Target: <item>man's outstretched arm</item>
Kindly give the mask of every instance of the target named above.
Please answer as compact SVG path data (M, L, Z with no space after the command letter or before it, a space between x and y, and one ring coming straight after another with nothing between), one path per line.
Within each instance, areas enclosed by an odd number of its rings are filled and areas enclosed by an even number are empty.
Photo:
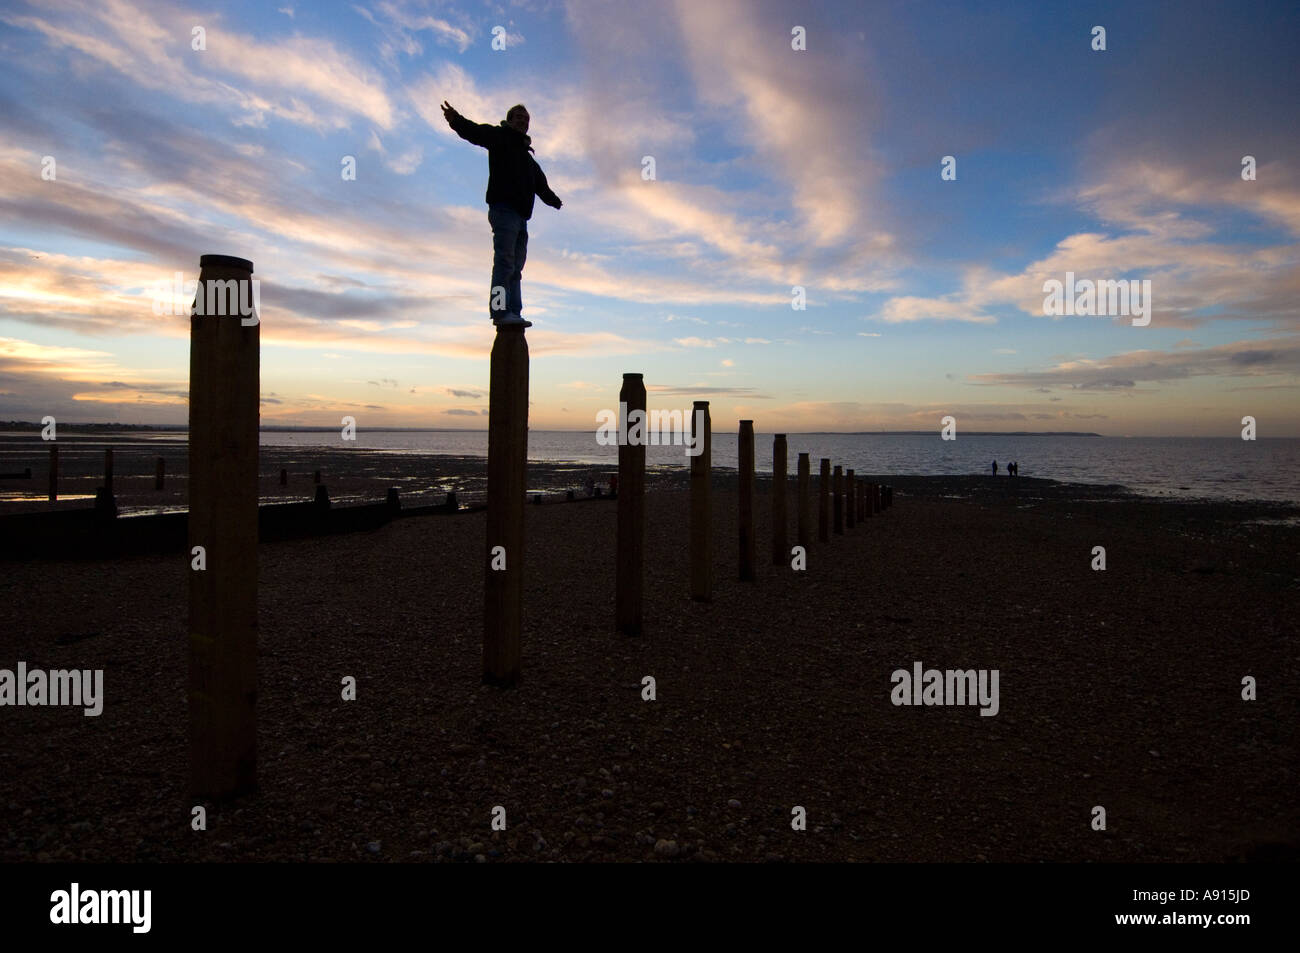
M562 208L562 202L559 198L550 188L547 182L546 178L539 165L534 162L534 166L536 171L536 186L535 191L545 204L557 209Z
M486 124L480 124L472 122L460 114L445 101L441 107L445 118L452 129L462 138L476 145L489 149L493 143L496 128Z

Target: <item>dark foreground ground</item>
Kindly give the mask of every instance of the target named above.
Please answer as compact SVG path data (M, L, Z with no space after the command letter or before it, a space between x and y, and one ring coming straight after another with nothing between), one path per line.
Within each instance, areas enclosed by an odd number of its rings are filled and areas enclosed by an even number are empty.
M633 640L613 633L615 503L528 507L523 683L514 691L481 687L483 514L405 519L373 532L261 546L258 793L227 805L208 804L208 831L192 832L186 784L186 561L177 557L0 564L0 667L104 668L106 704L98 719L69 708L0 708L0 860L232 860L1100 861L1295 859L1300 842L1296 747L1300 528L1277 521L1295 513L1245 504L1171 504L1029 480L895 478L895 508L811 550L806 573L770 564L767 483L759 483L759 581L737 583L734 477L717 476L715 601L703 606L687 597L686 494L667 480L648 496L645 636ZM977 707L894 707L889 674L920 660L926 667L1000 670L1000 714L981 718ZM358 701L340 700L342 676L357 677ZM807 808L808 831L791 831L793 806ZM1091 571L1092 547L1106 547L1107 571ZM491 810L505 807L508 830L491 832ZM1245 675L1258 680L1258 701L1241 700ZM643 676L657 679L657 701L641 700ZM1107 830L1091 829L1093 806L1105 807Z

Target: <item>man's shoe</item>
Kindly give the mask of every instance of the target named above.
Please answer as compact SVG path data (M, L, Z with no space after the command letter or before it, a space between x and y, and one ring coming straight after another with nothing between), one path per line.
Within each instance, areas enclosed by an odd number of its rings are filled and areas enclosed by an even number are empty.
M532 322L524 320L520 315L512 313L507 313L495 321L497 327L521 327L526 328L532 326Z

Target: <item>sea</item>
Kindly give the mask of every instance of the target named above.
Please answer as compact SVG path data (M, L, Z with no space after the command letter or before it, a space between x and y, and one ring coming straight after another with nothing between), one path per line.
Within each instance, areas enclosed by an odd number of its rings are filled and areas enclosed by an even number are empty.
M1163 498L1264 500L1300 503L1300 438L1139 437L1113 437L1078 435L957 435L957 440L945 441L938 434L788 433L788 470L793 475L799 453L808 452L815 475L822 457L867 476L990 474L994 460L1001 476L1008 462L1017 461L1020 476L1084 484L1121 485L1136 493ZM488 435L485 431L360 431L345 446L338 431L262 431L261 446L309 450L313 448L372 450L389 453L487 457ZM617 447L598 445L593 431L534 431L529 432L528 456L535 461L577 463L611 469L617 467ZM59 435L60 455L99 452L106 446L147 453L186 439L184 432L141 431L133 432ZM44 464L38 432L0 432L0 472ZM712 453L715 468L737 467L737 435L733 432L714 433ZM647 465L660 467L689 466L689 458L681 445L647 446ZM771 472L772 434L756 433L756 470Z

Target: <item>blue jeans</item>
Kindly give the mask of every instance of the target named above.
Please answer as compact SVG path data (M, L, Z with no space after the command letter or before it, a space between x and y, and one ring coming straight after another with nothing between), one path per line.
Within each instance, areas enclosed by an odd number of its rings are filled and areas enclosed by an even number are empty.
M521 291L521 278L526 256L528 236L526 220L513 209L504 205L494 204L489 206L488 219L493 231L494 257L489 304L490 314L494 320L509 314L521 315L522 308ZM496 288L505 288L504 308L492 308L493 302L497 297Z

